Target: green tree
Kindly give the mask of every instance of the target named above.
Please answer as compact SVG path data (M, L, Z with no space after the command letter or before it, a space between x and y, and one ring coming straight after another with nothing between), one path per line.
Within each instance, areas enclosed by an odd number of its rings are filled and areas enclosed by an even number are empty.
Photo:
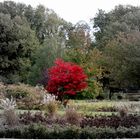
M95 40L96 40L95 43L97 47L101 49L105 47L108 42L109 41L113 39L121 32L129 33L133 30L137 30L140 29L139 24L140 18L139 14L140 10L140 7L136 7L127 5L127 6L126 6L121 5L117 6L111 11L107 13L102 10L99 10L99 11L93 20L92 19L94 32Z
M31 29L35 31L37 37L40 42L40 44L43 44L46 37L54 34L59 32L59 35L62 36L62 35L65 31L65 35L67 34L68 30L69 24L57 15L54 11L44 7L43 5L39 5L35 8L34 9L31 5L27 5L20 3L16 3L12 1L3 1L5 2L0 2L0 13L9 14L13 19L15 16L19 16L22 18L26 18L29 24Z
M34 52L38 46L38 43L34 33L30 28L30 27L26 21L25 19L22 19L18 16L12 19L10 15L0 13L0 75L3 77L9 78L10 80L10 75L12 76L16 74L17 75L23 77L20 79L24 80L26 79L27 71L28 71L31 64L31 57Z
M138 81L139 75L138 76L139 66L139 55L136 53L139 53L139 39L138 39L140 28L139 24L140 22L140 7L135 7L130 5L122 6L124 5L119 5L109 12L105 12L101 10L97 13L96 17L92 19L95 38L95 42L94 43L97 48L100 49L104 57L101 61L103 62L100 66L103 70L102 74L104 78L99 80L107 79L111 82L109 86L123 87L134 86L139 86L139 79Z
M67 27L69 27L69 23L67 26L67 24L64 20L57 16L57 15L55 12L51 11L49 12L48 10L48 16L47 14L48 19L45 24L46 32L44 43L42 45L37 51L35 55L35 61L31 71L29 79L29 83L34 85L40 82L40 81L43 77L43 73L45 69L49 68L53 65L56 58L63 58L64 52L66 47L67 37Z
M129 34L126 34L122 33L115 39L109 42L107 46L105 48L103 53L104 57L103 57L105 64L104 62L104 67L110 72L109 74L110 84L119 87L127 87L131 86L138 87L140 84L140 73L139 75L140 67L140 40L139 35L140 37L140 33L138 30L136 33L136 31Z
M81 98L79 99L88 98L94 98L101 93L101 89L100 85L97 81L97 77L100 77L101 70L98 64L99 60L99 59L101 56L100 52L98 49L94 48L91 47L91 43L90 32L89 26L84 22L80 22L74 26L70 31L69 34L68 47L65 52L65 57L63 58L67 61L73 62L81 66L85 71L88 76L88 86L83 93L78 95L76 98Z

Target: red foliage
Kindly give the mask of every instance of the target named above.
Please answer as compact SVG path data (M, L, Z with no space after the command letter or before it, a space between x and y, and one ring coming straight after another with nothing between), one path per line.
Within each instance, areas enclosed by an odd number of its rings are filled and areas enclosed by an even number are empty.
M59 97L65 95L65 94L70 95L75 95L77 91L81 91L83 89L87 87L86 79L87 77L84 73L83 69L79 66L73 63L67 62L62 61L64 60L58 59L55 62L55 66L51 67L49 70L49 78L48 85L46 87L47 91L54 94Z

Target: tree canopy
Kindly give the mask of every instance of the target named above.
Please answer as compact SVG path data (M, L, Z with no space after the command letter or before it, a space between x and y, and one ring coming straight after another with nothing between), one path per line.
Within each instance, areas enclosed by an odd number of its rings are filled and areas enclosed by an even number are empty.
M31 64L31 57L38 46L39 45L36 36L35 38L35 34L30 28L30 27L26 21L26 20L18 16L16 16L12 19L10 15L6 14L0 13L0 57L0 73L1 77L5 76L5 77L9 78L9 75L12 75L18 72L21 74L22 74L28 69Z
M0 2L0 80L3 81L7 79L10 81L29 83L35 85L43 78L43 72L54 65L55 59L60 58L64 59L66 61L76 63L82 67L88 76L89 80L88 87L95 87L95 83L98 83L99 87L104 86L103 79L108 79L110 85L115 85L118 87L124 87L135 86L140 87L140 77L139 73L140 67L140 38L139 40L140 32L140 7L137 7L129 5L118 5L113 10L106 12L101 9L97 12L96 16L91 20L93 26L91 30L90 26L86 22L80 21L74 25L71 23L66 21L60 17L52 10L47 8L42 5L38 5L35 9L30 5L26 5L22 3L16 3L12 1ZM96 91L89 88L90 93ZM94 40L91 36L91 32L94 36Z

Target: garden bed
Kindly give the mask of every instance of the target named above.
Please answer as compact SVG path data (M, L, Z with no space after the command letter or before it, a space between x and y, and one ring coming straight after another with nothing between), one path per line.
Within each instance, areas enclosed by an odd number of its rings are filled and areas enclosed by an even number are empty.
M136 127L140 125L140 115L136 115L130 114L126 116L121 117L123 116L114 115L108 116L99 115L97 116L79 116L73 115L71 118L73 117L73 121L75 121L75 124L82 128L89 126L90 127L109 127L113 128L124 127L130 128L131 127ZM62 116L58 115L53 119L49 118L48 116L46 117L40 112L35 112L37 113L33 114L29 112L25 112L24 114L20 114L19 116L20 120L19 118L20 123L25 125L35 123L39 123L47 125L51 125L54 124L63 126L67 126L67 125L72 123L68 121L65 116Z

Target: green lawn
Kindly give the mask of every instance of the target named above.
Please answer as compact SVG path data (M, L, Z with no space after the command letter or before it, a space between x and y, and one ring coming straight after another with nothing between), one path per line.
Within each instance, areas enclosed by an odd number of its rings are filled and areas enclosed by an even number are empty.
M100 116L98 115L103 116L111 116L112 114L112 113L116 115L119 113L117 112L89 112L85 111L87 112L80 111L76 111L79 113L84 116L84 115L97 116L95 115ZM24 112L28 112L29 110L17 110L15 111L19 114L23 114ZM65 114L65 111L64 110L60 110L57 112L60 116ZM40 110L30 110L31 114L32 112L33 114L37 112L40 112ZM1 114L3 110L0 110L0 114ZM43 112L44 114L44 111Z
M107 116L111 116L113 114L117 115L119 113L117 112L92 112L84 111L86 112L82 111L76 111L79 113L83 115L87 115L94 116L98 115L96 116L100 115ZM59 115L64 115L65 111L63 110L64 111L60 110L58 112Z
M115 108L119 107L124 106L128 108L128 113L135 113L135 109L140 115L140 100L139 102L133 101L129 102L131 101L107 101L109 100L101 101L97 101L97 102L89 100L88 101L86 100L70 100L68 104L68 107L72 107L76 109L77 111L78 112L83 115L91 115L93 116L98 115L102 115L109 116L113 114L117 115L118 113L118 111L104 111L101 109L106 109ZM60 105L57 112L59 115L63 115L65 112L66 108L65 108L61 105ZM17 110L16 109L17 113L21 113L28 112L28 110ZM29 110L33 113L40 111L41 110ZM2 110L0 110L0 113L2 113ZM44 114L44 111L43 112Z

